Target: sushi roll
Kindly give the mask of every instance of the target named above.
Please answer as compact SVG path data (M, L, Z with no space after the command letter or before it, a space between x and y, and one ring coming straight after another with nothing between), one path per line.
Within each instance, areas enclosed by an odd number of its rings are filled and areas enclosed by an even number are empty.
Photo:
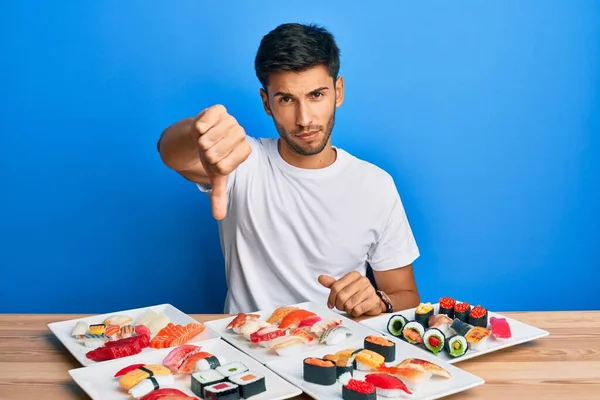
M215 370L211 369L210 370L199 372L193 373L191 376L191 389L193 393L201 398L205 397L204 396L204 388L208 386L223 382L227 379L227 378Z
M239 390L237 385L231 382L222 382L204 387L203 397L208 400L235 400L240 399Z
M195 367L196 372L200 372L212 369L215 369L221 366L226 364L225 358L218 356L210 356L203 359L197 360Z
M337 376L334 362L312 357L303 360L303 379L308 382L326 386L332 385L336 383Z
M448 316L449 318L454 319L455 311L454 312L454 307L456 304L456 300L450 297L443 297L439 299L439 314L444 314Z
M474 326L478 326L483 328L487 328L488 322L488 314L487 310L479 305L477 305L470 310L469 317L469 324Z
M429 317L433 315L434 309L430 302L426 303L422 303L416 308L415 313L415 321L419 322L426 330L429 326L428 323Z
M339 344L345 340L348 336L352 335L352 331L346 327L342 326L335 326L325 331L320 337L319 343L328 345L333 346Z
M456 318L455 319L451 325L451 329L457 333L458 334L464 336L472 329L473 329L473 326L460 320Z
M230 382L238 385L240 398L241 397L245 399L257 395L266 391L266 386L265 379L264 375L258 373L253 371L249 371L229 377Z
M491 335L491 331L485 328L479 327L474 327L465 335L465 339L467 340L469 348L474 351L479 351L487 349L487 341L490 335Z
M445 350L449 357L453 358L457 358L462 356L466 353L468 348L468 344L464 336L456 334L450 337L446 340L445 346Z
M469 316L470 310L471 308L469 303L466 303L462 302L464 303L457 303L454 307L454 318L459 320L463 322L469 322Z
M426 349L432 353L436 355L444 349L444 345L446 340L445 336L439 329L435 328L429 328L423 336L423 342Z
M402 332L402 336L408 343L413 344L418 344L422 343L422 338L425 332L423 325L416 321L411 321L406 324Z
M225 364L214 369L219 373L227 378L234 375L248 371L248 369L243 363L239 362L230 362L232 363Z
M393 362L396 357L396 348L395 343L388 340L380 336L370 335L364 338L364 348L375 352L383 356L385 362Z
M365 381L374 385L376 389L377 396L397 398L401 397L405 394L413 394L404 383L398 377L383 373L376 373L374 374L367 374L365 377Z
M355 368L360 371L371 371L376 369L385 364L384 356L380 354L370 350L366 349L359 349L353 353L354 361Z
M387 331L393 336L401 338L402 336L402 332L406 324L409 322L403 315L398 314L392 316L389 320L387 326Z
M135 386L128 391L131 396L137 399L141 398L144 396L157 389L174 384L174 376L171 374L167 374L169 375L152 376L143 380Z
M371 383L354 379L350 379L347 383L342 386L342 396L343 400L377 400L376 387Z

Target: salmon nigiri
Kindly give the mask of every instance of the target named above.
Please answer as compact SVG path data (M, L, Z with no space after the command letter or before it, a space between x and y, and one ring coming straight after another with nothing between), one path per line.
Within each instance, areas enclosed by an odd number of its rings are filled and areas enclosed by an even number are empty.
M278 323L282 321L282 319L292 312L298 310L298 307L290 306L282 306L275 309L266 321L267 323L272 324Z
M304 319L317 315L310 311L299 309L290 313L284 317L278 327L280 329L286 329L290 327L297 327Z

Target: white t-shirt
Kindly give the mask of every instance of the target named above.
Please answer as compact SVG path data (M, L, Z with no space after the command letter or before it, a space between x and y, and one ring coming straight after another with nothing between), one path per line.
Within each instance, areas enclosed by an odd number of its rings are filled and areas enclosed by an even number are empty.
M379 167L357 158L338 148L335 162L324 169L302 169L289 164L281 158L277 146L278 138L256 139L248 137L252 150L251 155L228 178L229 205L226 218L219 222L220 239L225 262L228 289L224 313L250 312L308 301L315 301L326 305L329 290L320 285L317 279L322 273L338 279L354 269L364 275L368 264L377 272L409 265L420 255L401 201L392 177ZM206 187L198 185L201 191L206 192Z

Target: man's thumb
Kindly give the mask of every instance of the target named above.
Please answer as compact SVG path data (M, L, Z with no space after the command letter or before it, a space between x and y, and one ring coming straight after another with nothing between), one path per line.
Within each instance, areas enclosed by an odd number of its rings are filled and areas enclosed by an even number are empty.
M319 283L323 286L327 288L330 288L336 281L336 279L330 276L326 275L320 275L318 278Z
M228 201L227 190L227 176L221 175L212 175L211 178L211 185L212 189L211 198L212 211L214 218L218 220L221 220L226 217Z

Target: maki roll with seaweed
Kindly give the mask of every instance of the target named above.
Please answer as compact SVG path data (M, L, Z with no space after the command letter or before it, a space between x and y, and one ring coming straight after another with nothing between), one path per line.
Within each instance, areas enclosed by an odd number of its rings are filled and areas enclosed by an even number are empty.
M474 328L473 326L456 318L455 318L453 324L452 322L451 329L453 330L460 335L465 336L468 332Z
M468 346L467 341L464 336L456 334L452 336L447 339L445 345L444 349L450 358L457 358L463 356L467 352Z
M303 364L303 374L304 380L308 382L326 386L332 385L336 383L337 376L336 371L336 366L333 361L328 361L313 357L304 359Z
M430 316L432 316L434 311L434 307L429 303L422 303L416 308L415 313L415 321L419 322L426 330L429 326L428 322Z
M342 390L342 398L345 400L377 400L376 388L373 384L355 379L350 379L347 383L343 385Z
M454 307L454 318L467 323L469 322L469 316L470 310L471 308L469 303L464 302L462 303L457 303Z
M450 297L441 297L439 300L439 314L444 314L448 316L449 318L454 319L454 307L456 304L456 300Z
M396 357L396 348L395 343L388 340L380 336L370 335L364 338L364 348L375 352L379 354L384 357L384 362L393 362Z
M193 373L191 376L191 389L193 393L201 398L205 397L204 396L204 389L209 386L225 381L226 379L223 375L215 370L211 369L205 371Z
M483 328L487 328L488 322L488 310L478 305L471 309L469 316L469 324L474 326L478 326Z
M239 396L245 399L257 395L266 391L265 376L253 371L248 371L246 372L232 376L228 379L233 383L238 385L239 391Z
M423 343L426 349L432 353L436 355L444 349L446 339L444 334L439 329L435 328L429 328L423 336Z
M235 400L239 399L239 392L238 385L226 381L205 387L203 394L205 399L210 400Z
M387 330L392 336L397 337L402 337L402 332L406 324L409 322L403 315L398 314L392 316L389 320L387 326Z
M418 344L422 343L422 339L425 332L423 325L416 321L411 321L407 323L402 332L402 336L404 340L411 344Z

